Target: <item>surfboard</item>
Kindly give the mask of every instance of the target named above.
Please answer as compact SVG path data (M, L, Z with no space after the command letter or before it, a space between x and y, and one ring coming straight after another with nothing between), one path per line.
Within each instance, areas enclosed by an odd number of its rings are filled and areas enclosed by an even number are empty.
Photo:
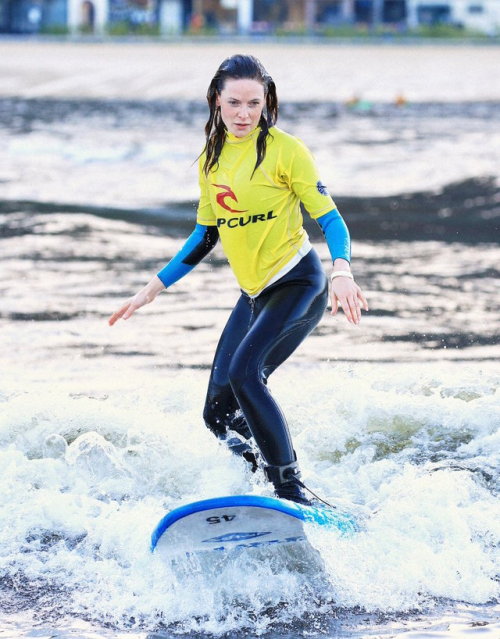
M160 551L174 554L213 551L221 552L234 550L267 547L282 544L291 544L307 541L304 526L317 525L338 531L342 535L354 533L360 528L352 515L335 509L322 506L305 506L287 500L255 495L235 495L218 497L186 504L168 512L160 521L152 533L151 542L151 552Z

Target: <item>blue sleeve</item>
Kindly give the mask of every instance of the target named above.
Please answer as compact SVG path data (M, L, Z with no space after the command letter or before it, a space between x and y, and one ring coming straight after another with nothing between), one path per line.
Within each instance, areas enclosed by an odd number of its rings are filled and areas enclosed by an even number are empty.
M167 288L187 274L210 252L217 242L219 236L217 227L196 224L195 229L188 238L182 248L178 252L157 275L162 282Z
M350 262L351 256L350 241L350 237L348 229L342 217L337 209L331 211L315 219L321 228L324 235L333 261L337 258L342 258Z

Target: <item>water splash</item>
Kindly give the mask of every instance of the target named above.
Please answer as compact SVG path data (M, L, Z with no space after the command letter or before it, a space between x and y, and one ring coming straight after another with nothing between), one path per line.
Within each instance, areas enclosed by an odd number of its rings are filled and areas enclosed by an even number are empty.
M291 367L276 379L275 391L289 414L306 481L315 490L364 517L364 530L351 540L315 528L309 532L311 548L300 551L282 548L213 559L192 559L169 564L149 552L150 531L167 509L195 499L240 492L271 494L260 472L254 476L201 426L196 402L204 393L205 374L190 371L169 378L169 393L160 394L154 377L143 376L151 384L149 392L111 389L97 398L90 393L38 392L35 384L23 393L5 392L0 427L3 502L0 508L2 590L13 592L18 606L23 600L48 619L75 617L120 628L169 628L184 633L265 632L299 623L322 623L344 610L390 613L432 609L445 599L482 605L498 597L497 567L498 509L491 487L476 468L489 473L497 453L494 374L485 374L475 382L452 368L415 371L402 365L380 380L387 368L365 367L339 376L334 395L324 370L304 376L300 366ZM456 466L433 462L433 447L421 445L429 439L446 447L442 457ZM467 426L467 439L449 446L454 427L460 433ZM308 399L304 406L292 391L299 380Z

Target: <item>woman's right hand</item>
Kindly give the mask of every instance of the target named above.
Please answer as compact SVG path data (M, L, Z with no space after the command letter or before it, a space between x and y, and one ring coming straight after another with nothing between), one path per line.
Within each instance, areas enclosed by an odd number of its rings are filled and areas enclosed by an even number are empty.
M147 285L131 298L118 310L109 318L108 322L110 326L113 326L119 318L126 320L131 317L134 312L143 306L150 303L155 299L159 292L165 288L165 287L159 278L156 275Z

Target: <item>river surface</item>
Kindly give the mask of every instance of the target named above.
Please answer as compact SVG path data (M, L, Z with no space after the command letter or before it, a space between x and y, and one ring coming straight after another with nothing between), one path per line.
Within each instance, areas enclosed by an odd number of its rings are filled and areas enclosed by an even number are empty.
M227 557L167 561L149 553L150 532L167 510L190 501L226 494L271 494L260 471L254 476L203 427L201 414L212 354L239 290L219 248L190 275L128 321L109 329L106 318L173 255L193 226L197 192L195 160L203 141L204 104L187 96L181 100L102 99L13 95L0 98L0 267L1 271L0 486L0 638L243 638L496 638L500 635L499 578L499 345L498 240L500 105L492 100L422 100L400 105L387 101L285 101L279 125L308 143L353 236L353 270L371 305L359 328L329 314L269 384L287 414L306 483L325 498L355 513L363 523L363 531L348 539L312 529L307 533L313 550L268 549ZM329 255L316 226L308 220L309 233L327 268Z

